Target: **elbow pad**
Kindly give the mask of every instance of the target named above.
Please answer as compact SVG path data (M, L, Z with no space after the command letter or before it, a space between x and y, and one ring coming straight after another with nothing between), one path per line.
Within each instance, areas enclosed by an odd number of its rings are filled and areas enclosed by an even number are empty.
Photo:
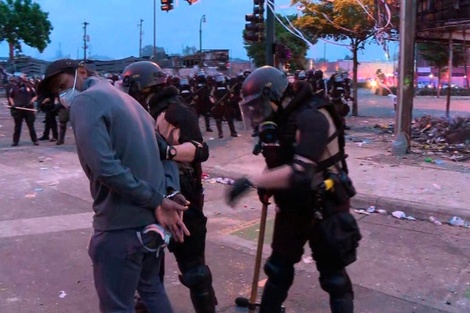
M209 155L209 150L207 144L204 142L201 143L194 140L191 140L193 141L189 141L195 146L196 150L195 151L194 160L192 161L200 163L204 162L208 159Z
M294 188L299 188L307 190L310 190L311 188L314 175L316 166L312 163L307 163L294 158L292 166L293 172L291 178L291 186Z

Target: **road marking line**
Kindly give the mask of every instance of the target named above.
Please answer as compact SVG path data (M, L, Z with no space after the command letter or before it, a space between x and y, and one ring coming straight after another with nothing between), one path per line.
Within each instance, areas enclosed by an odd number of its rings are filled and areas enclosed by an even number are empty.
M92 229L92 222L93 212L88 213L81 213L77 214L63 215L23 219L0 221L0 238L6 238L18 236L23 236L56 232L84 229Z

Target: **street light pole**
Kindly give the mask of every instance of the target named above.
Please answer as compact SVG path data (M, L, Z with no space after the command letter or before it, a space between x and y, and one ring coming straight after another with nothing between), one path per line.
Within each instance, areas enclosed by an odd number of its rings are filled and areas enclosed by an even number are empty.
M143 19L140 19L139 28L139 58L143 57L142 56L142 34L143 36L142 27Z
M203 14L200 20L199 35L199 51L201 54L202 50L202 23L205 23L206 21L206 16L204 15Z
M203 67L202 47L202 23L205 23L206 21L206 16L204 15L202 15L200 20L199 35L199 45L200 63L200 67Z

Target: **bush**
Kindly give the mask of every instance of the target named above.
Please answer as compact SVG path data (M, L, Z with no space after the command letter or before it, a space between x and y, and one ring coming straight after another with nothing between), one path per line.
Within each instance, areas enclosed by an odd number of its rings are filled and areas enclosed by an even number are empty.
M437 96L437 91L438 90L434 89L422 88L424 89L417 89L416 91L416 95L421 96ZM451 96L470 96L470 91L469 89L461 88L452 88L451 91ZM447 89L441 89L440 94L440 96L446 96L447 94Z

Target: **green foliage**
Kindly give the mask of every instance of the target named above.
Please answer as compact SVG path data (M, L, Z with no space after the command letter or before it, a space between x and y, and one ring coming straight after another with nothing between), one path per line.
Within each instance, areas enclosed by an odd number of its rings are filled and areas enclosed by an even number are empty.
M21 54L21 43L37 49L42 53L50 42L49 36L53 28L48 18L48 13L42 11L40 5L29 0L2 0L0 3L0 42L6 41L16 50L17 54Z
M418 43L418 53L427 61L432 65L440 69L442 69L448 66L449 58L449 45L446 43L433 43L430 42L426 43ZM465 59L464 52L462 45L454 45L453 50L453 66L457 67L464 64Z
M308 48L307 44L301 39L295 36L288 31L275 19L275 43L284 45L291 50L291 59L287 61L291 64L291 69L304 69L307 62L306 59L306 55ZM254 62L257 67L262 66L266 64L266 43L265 41L254 43L248 42L244 40L244 45L248 55ZM293 15L287 17L292 21L297 17ZM280 15L276 15L282 20L285 19ZM287 20L284 24L288 24Z
M198 49L194 46L186 46L184 47L182 52L184 56L189 55L193 55L197 53L198 51Z
M304 33L313 38L320 38L338 41L349 41L349 49L352 53L353 67L353 105L352 112L353 116L357 116L358 112L357 101L357 84L358 50L363 49L365 45L370 39L377 40L376 34L377 22L375 16L375 0L336 0L332 1L324 0L292 0L292 5L299 4L302 11L302 16L298 19L294 21L294 25L301 29ZM382 29L382 33L387 33L391 37L396 31L395 25L399 25L395 18L386 28Z

